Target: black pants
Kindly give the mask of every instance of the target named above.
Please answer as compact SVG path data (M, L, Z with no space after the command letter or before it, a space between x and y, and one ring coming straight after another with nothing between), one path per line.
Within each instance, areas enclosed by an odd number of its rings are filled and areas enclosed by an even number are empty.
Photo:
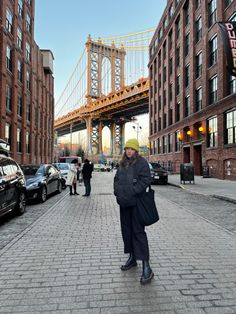
M76 183L74 183L68 187L70 188L70 194L72 194L72 186L73 184L74 191L74 193L77 193L76 187Z
M91 179L89 178L84 178L85 191L85 195L90 195L91 191L91 182L90 184Z
M135 207L120 207L120 215L121 229L124 245L124 253L133 253L137 260L149 260L149 250L147 237L144 226L140 224L136 212Z

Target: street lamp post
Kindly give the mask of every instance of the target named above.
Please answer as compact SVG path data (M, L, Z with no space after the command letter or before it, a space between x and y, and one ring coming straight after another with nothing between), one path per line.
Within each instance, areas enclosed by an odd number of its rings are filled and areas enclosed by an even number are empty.
M134 121L132 122L136 124L136 126L133 126L133 128L136 132L137 140L139 140L139 134L142 130L142 128L139 124L139 122L134 122Z

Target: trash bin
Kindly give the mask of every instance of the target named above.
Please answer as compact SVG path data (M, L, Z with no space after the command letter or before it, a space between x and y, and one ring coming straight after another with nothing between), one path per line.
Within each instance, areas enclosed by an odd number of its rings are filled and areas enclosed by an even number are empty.
M182 183L183 181L184 185L187 180L190 183L194 182L194 168L192 164L190 163L184 163L180 165L180 183Z
M203 166L202 170L202 174L203 178L209 178L209 166Z

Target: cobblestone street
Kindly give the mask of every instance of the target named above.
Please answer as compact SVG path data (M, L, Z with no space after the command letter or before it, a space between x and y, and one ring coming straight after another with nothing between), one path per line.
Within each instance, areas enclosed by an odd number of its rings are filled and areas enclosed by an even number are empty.
M150 247L151 263L155 276L150 285L141 286L139 282L141 271L141 261L137 268L122 273L119 266L127 259L123 252L123 246L120 230L118 206L113 195L112 185L113 173L94 173L92 181L92 195L88 198L83 198L84 187L79 188L80 196L64 196L40 217L3 248L0 252L0 313L94 313L153 313L198 314L236 313L236 239L234 234L204 219L181 206L177 205L156 193L156 199L159 209L160 221L147 229Z

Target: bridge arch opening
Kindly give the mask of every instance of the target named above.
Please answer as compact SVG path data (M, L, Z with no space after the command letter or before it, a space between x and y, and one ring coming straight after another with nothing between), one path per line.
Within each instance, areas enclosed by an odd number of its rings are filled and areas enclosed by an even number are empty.
M107 57L103 57L102 62L102 95L106 95L110 93L111 91L111 63L109 58Z
M103 149L104 156L107 156L111 154L111 131L109 127L105 126L102 131L102 141L103 145L102 149Z

